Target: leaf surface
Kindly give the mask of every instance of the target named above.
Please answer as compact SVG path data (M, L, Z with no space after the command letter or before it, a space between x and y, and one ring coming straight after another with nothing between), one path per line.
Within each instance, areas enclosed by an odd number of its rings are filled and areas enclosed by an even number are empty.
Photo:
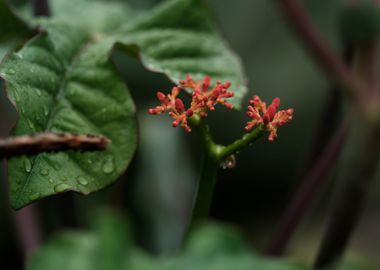
M179 80L184 79L186 74L190 74L196 79L202 79L206 75L210 75L213 79L232 82L232 89L236 95L230 101L236 108L240 108L242 100L247 91L243 69L237 56L231 51L218 33L209 13L202 0L170 0L164 2L153 10L127 24L122 35L118 39L120 47L129 53L140 57L142 62L147 69L165 74L174 82L178 84Z
M134 105L128 90L109 60L109 54L113 44L113 40L104 39L96 40L78 28L61 23L50 22L43 25L46 31L39 34L19 50L6 58L0 68L0 72L5 81L5 87L9 96L19 113L19 119L13 130L12 135L30 134L44 131L101 134L109 138L112 142L105 152L88 152L84 153L72 151L9 159L10 198L12 207L18 209L35 200L51 195L71 190L85 195L103 188L116 180L127 167L133 155L136 146L137 134Z

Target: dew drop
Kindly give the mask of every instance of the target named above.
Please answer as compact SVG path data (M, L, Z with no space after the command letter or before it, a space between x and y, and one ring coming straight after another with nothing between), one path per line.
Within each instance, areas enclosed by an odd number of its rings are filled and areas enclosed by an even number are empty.
M45 169L42 169L41 168L40 173L42 176L45 176L49 175L49 170Z
M42 92L41 94L41 90L37 89L35 89L37 95L40 96L41 96Z
M33 73L35 72L33 71L35 71L33 67L31 69L30 67L30 72Z
M231 169L236 167L236 159L235 155L231 155L228 157L220 163L220 167L223 169Z
M24 161L24 167L26 172L30 172L31 170L31 168L32 166L30 161L27 157Z
M20 101L20 97L17 91L15 91L14 94L15 101L18 103Z
M61 165L59 164L55 164L54 167L55 170L59 171L61 169Z
M43 111L45 116L49 115L48 114L48 108L45 106L43 106Z
M49 177L48 182L52 184L53 182L54 184L54 181L51 177L50 179Z
M14 53L14 56L18 58L18 59L22 59L23 57L24 56L20 53Z
M41 196L42 195L38 192L31 194L29 197L30 200L36 200L40 198Z
M103 164L102 168L104 173L109 174L110 174L115 170L115 166L113 160L113 158L108 158L110 159L106 159Z
M29 128L33 130L35 127L32 121L30 120L28 120L28 124Z
M62 183L60 184L59 184L55 186L54 187L54 191L57 192L62 192L70 188L69 187L67 184Z
M85 178L81 176L79 176L78 175L77 180L79 184L84 186L88 185L88 180Z
M90 159L89 159L86 161L90 164L92 164L94 162Z
M62 176L61 179L63 181L67 181L69 179L65 176Z
M11 68L7 70L7 73L11 75L16 73L14 69Z

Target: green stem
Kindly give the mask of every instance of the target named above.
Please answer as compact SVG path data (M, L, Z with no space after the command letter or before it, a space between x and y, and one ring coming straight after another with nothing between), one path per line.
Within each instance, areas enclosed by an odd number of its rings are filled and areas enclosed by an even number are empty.
M219 165L216 159L206 153L203 158L200 177L198 184L196 197L193 210L191 223L206 219L209 213L211 205L213 194L214 189L216 181L217 173Z
M192 117L192 123L198 126L198 131L202 146L203 156L201 167L201 171L196 193L193 207L191 225L195 222L206 218L208 215L212 200L213 192L216 181L216 178L219 165L219 161L217 157L217 154L221 146L215 144L208 127L203 120L198 117Z
M214 141L209 130L209 127L204 123L200 117L193 116L191 120L193 124L197 126L202 145L203 153L200 176L196 192L192 214L191 224L200 220L207 218L211 206L214 188L215 186L220 162L229 156L247 147L258 139L265 131L265 126L260 126L251 132L227 146L217 145Z
M218 160L222 160L235 153L239 151L240 151L253 143L261 137L264 133L266 129L262 124L255 129L249 133L245 134L242 138L235 141L227 146L221 148L218 153Z

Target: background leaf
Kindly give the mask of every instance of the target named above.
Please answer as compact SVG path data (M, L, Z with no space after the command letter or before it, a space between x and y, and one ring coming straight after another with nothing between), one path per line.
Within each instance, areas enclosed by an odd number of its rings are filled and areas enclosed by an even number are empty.
M88 269L95 270L99 269L116 270L191 270L195 269L206 270L229 270L233 269L246 270L300 270L306 268L297 264L282 260L277 260L260 257L252 253L239 235L233 230L227 227L213 224L203 225L193 232L190 238L190 243L180 255L161 257L153 257L132 245L129 233L129 227L121 218L116 216L110 211L104 211L95 221L96 227L91 232L65 232L53 238L31 258L27 270L44 270L53 268L59 270L84 270Z
M19 120L12 133L16 135L34 133L44 131L102 134L113 141L104 152L81 153L72 151L53 154L42 154L32 157L14 158L9 161L10 203L15 209L20 208L33 201L50 195L71 190L84 194L99 190L113 182L125 170L133 155L136 145L136 129L134 105L126 87L109 60L109 54L113 44L112 40L105 39L94 41L88 34L77 28L60 23L45 23L46 32L38 35L18 51L9 56L0 67L0 71L5 80L8 94L19 111Z
M241 64L235 54L231 52L216 30L208 11L201 0L170 0L162 3L153 10L134 20L124 28L124 33L118 40L122 49L134 55L139 55L144 66L152 71L163 73L176 83L185 78L186 74L190 74L197 79L202 79L206 75L210 75L214 80L231 81L235 95L230 102L240 109L241 102L247 90Z
M75 24L89 31L96 32L107 32L114 31L130 19L133 15L125 1L110 1L88 0L76 0L74 5L72 2L64 0L51 0L51 9L54 19L65 21L65 22Z
M19 18L14 14L6 0L0 0L0 56L0 60L2 59L8 50L18 44L22 39L26 37L31 36L32 30Z

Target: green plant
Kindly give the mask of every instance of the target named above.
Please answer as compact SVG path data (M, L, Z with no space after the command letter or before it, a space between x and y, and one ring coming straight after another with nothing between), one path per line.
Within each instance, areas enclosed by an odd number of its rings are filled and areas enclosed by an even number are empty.
M194 130L201 146L202 154L200 174L195 193L192 213L187 225L184 248L178 253L165 258L156 258L146 254L134 244L126 222L108 209L93 219L94 227L91 231L65 233L54 238L31 257L27 269L230 269L307 269L304 265L295 263L291 260L270 258L255 253L229 228L210 226L196 227L208 218L219 169L235 167L236 154L252 145L267 132L271 142L277 138L277 129L293 119L294 108L279 111L280 99L275 97L268 106L255 94L249 102L245 131L239 139L227 144L216 143L205 118L220 105L232 110L240 111L247 91L244 72L239 59L228 47L217 31L207 4L201 0L166 0L153 9L140 13L132 9L124 1L79 0L74 4L64 0L34 1L32 6L25 3L17 5L17 12L4 0L0 0L0 74L0 85L19 116L9 137L0 141L0 155L8 160L9 202L14 209L20 209L43 198L70 191L86 195L101 190L115 182L129 166L138 144L138 128L134 102L122 75L121 66L114 55L139 59L146 70L166 75L175 85L169 94L158 91L156 95L160 104L148 110L153 116L167 112L173 118L172 127L180 126L187 132ZM275 236L265 255L281 255L302 216L306 213L313 197L312 190L318 190L336 162L346 137L349 151L343 160L339 178L344 183L315 265L315 269L350 267L339 263L339 259L358 220L368 191L369 182L376 168L379 145L379 106L377 80L375 76L379 15L374 10L374 3L369 1L343 5L341 25L344 38L355 50L354 69L345 64L322 40L297 0L281 0L279 4L300 35L303 42L325 71L333 78L347 98L348 114L337 136L311 170L311 174L286 213L279 231ZM188 100L179 96L183 93L190 95ZM346 122L351 124L349 136ZM364 25L365 32L357 31Z

